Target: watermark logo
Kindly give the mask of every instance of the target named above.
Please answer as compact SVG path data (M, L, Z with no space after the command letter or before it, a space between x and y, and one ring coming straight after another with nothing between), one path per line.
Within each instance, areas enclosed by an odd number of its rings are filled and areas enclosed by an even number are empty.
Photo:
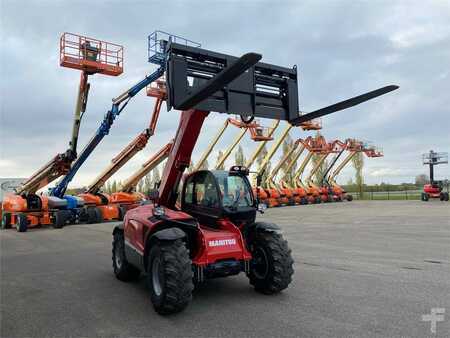
M430 322L431 328L431 332L436 335L437 329L437 323L439 322L443 322L445 318L444 316L445 312L445 308L431 308L431 310L430 314L426 314L422 315L422 321L426 322Z

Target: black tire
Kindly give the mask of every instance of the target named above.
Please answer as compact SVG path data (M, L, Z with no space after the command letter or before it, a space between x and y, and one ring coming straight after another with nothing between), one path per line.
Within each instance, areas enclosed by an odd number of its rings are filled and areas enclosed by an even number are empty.
M125 208L121 207L122 206L118 206L118 219L119 221L123 221L125 214L126 213Z
M95 212L95 223L102 223L104 221L102 212L101 211L99 208L94 208Z
M88 208L84 207L79 210L79 212L78 219L80 223L87 223L88 219L88 216L87 209Z
M140 275L140 270L130 264L127 260L125 254L125 245L124 236L122 231L117 231L113 234L112 251L113 270L117 279L126 282L130 281L134 281L138 279Z
M59 210L55 212L54 216L54 220L53 227L56 229L60 229L64 227L65 226L68 219L68 215L66 210Z
M428 193L422 193L422 201L428 201L429 200L429 196Z
M180 312L189 304L192 299L192 292L194 288L193 279L192 262L189 256L189 252L182 240L176 240L168 242L155 242L152 246L149 253L147 275L147 282L151 292L151 298L155 311L160 314L168 314Z
M444 201L445 200L445 196L443 192L441 192L439 197L440 201Z
M97 214L96 210L99 210L95 207L88 207L86 211L87 215L87 223L90 224L96 223L97 219Z
M19 232L26 232L28 227L28 221L26 215L22 213L19 213L18 215L17 213L16 230Z
M353 196L349 194L346 196L347 201L351 202L353 200Z
M250 284L254 286L255 290L264 294L271 294L279 292L287 288L292 281L293 269L293 259L287 242L280 234L273 232L259 232L256 236L252 243L252 260L250 264L250 271L249 276Z
M450 193L446 192L444 194L444 201L449 201L449 194Z
M11 215L12 214L5 212L2 214L1 229L7 229L11 227Z

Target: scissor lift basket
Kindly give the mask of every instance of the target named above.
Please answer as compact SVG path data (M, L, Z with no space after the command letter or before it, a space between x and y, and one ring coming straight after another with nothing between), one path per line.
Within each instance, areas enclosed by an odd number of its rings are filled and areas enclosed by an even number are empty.
M116 44L87 37L70 33L64 33L60 39L60 65L62 66L85 71L89 73L99 73L107 75L116 76L120 75L123 71L123 47Z

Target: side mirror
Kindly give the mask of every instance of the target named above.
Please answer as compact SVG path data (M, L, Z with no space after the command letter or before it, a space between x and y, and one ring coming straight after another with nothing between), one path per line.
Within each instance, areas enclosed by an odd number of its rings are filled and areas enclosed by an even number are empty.
M257 209L259 213L260 212L262 215L267 208L267 205L263 203L258 203Z

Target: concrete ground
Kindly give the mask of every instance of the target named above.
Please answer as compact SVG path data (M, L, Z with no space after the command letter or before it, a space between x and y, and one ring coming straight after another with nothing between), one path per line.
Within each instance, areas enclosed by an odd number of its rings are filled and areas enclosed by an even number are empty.
M268 210L260 219L274 221L281 225L292 249L295 262L295 275L291 286L281 294L270 296L261 295L253 291L244 275L214 280L195 292L193 301L183 313L166 317L159 316L153 310L144 281L129 284L118 281L112 274L111 261L111 233L114 223L70 226L61 230L41 229L19 234L12 230L1 231L1 337L213 337L279 337L283 336L314 337L450 337L450 203L410 201L356 202L279 208ZM429 314L432 308L445 308L444 322L437 322L437 334L430 332L431 323L422 321L422 314Z

